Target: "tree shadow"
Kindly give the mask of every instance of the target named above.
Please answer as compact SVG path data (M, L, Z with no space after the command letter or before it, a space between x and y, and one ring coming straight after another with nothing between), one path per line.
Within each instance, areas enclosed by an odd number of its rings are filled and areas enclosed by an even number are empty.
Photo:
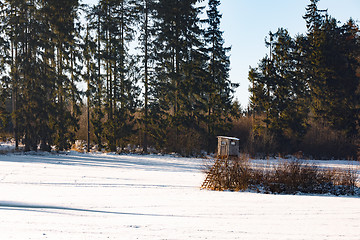
M118 215L127 215L138 216L159 217L171 217L178 218L191 217L189 216L177 215L167 214L145 213L128 212L108 211L90 209L74 208L60 206L44 205L33 204L18 202L4 201L0 201L0 210L4 210L25 211L39 212L43 213L47 212L48 213L59 213L57 212L50 212L47 210L57 210L71 212L79 212L107 214Z
M202 163L201 159L187 158L180 158L169 156L145 155L128 155L106 154L87 154L72 152L66 154L41 153L23 154L14 154L0 155L0 162L36 163L41 163L61 165L74 166L99 167L114 168L123 168L148 171L157 171L180 172L189 172L198 171L201 167Z

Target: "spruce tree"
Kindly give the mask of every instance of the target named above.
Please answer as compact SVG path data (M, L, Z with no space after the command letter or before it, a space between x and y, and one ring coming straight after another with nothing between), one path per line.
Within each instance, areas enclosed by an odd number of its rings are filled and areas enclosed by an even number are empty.
M98 36L96 40L97 47L95 57L97 60L97 66L98 71L96 79L95 90L95 96L94 103L96 106L94 113L93 124L98 144L102 144L102 138L106 141L108 149L115 152L117 147L124 147L125 143L132 132L134 123L133 114L137 105L137 96L139 93L137 85L136 78L131 77L130 69L131 69L133 60L129 52L128 44L134 39L135 33L133 29L137 17L135 10L138 6L136 1L125 0L121 1L114 1L106 0L98 3L87 16L90 21L90 28Z
M44 79L41 76L43 71L41 69L46 69L46 63L39 57L42 53L41 45L45 43L41 39L41 34L46 31L41 23L42 17L38 12L36 1L7 1L8 11L8 16L6 24L9 27L7 33L12 44L12 63L11 67L12 85L13 112L15 135L15 139L18 139L17 135L24 135L25 150L37 150L37 145L40 141L39 135L44 115L44 111L41 107L42 102L46 104L46 97L43 81L36 81Z
M276 39L274 48L273 59L275 73L274 81L271 87L271 102L272 102L269 113L269 128L284 142L288 141L288 139L295 139L300 140L306 132L308 110L305 99L306 99L306 86L302 78L297 76L297 69L301 68L300 62L295 61L294 54L296 50L296 44L287 31L283 29L279 29L275 36Z
M76 76L75 71L75 53L73 37L75 33L74 22L77 12L77 1L68 1L64 4L54 1L31 0L23 1L14 1L10 0L3 3L6 14L4 21L6 28L4 33L11 43L10 52L11 60L9 64L11 81L10 85L12 97L14 133L17 145L20 136L24 136L25 150L37 150L39 143L42 150L50 150L50 145L55 144L60 150L68 148L73 137L70 128L76 125L76 121L69 112L74 111L74 85ZM72 109L67 108L68 102ZM67 74L71 75L70 79Z
M324 122L335 129L342 131L349 137L356 136L356 123L358 107L356 107L356 89L358 85L358 78L356 74L356 70L359 64L357 58L359 51L357 30L357 26L351 21L343 26L338 26L337 20L328 15L325 11L318 10L316 5L317 1L312 2L307 9L307 13L304 18L307 20L309 46L306 51L309 85L311 93L312 109L316 118Z
M8 41L3 37L4 32L3 19L3 14L5 14L5 11L4 13L1 5L0 8L0 132L6 131L8 127L9 122L10 114L6 108L6 101L8 98L11 92L9 87L10 81L10 79L6 72L6 67L8 62L11 60L9 55L10 49L10 45Z
M154 10L155 0L143 0L139 2L139 13L141 17L139 18L140 24L139 23L140 39L140 46L143 72L144 96L143 118L141 122L143 127L143 150L146 154L147 151L149 138L150 128L150 123L149 114L152 102L152 88L153 68L152 64L154 57L153 47L152 46L151 41L153 38L153 26Z
M265 44L270 46L270 56L263 59L257 68L251 70L249 74L249 79L252 83L250 90L252 93L251 101L253 106L260 116L263 112L263 124L257 123L256 128L260 130L260 134L265 134L262 128L266 127L265 131L269 131L276 139L280 146L289 147L289 140L295 140L294 144L298 143L306 133L309 108L307 84L303 74L304 68L302 56L302 52L304 40L303 36L299 36L295 39L291 38L287 30L281 28L274 34L270 33L270 41ZM281 151L286 149L277 149Z
M18 6L14 3L8 1L1 4L1 34L3 41L1 47L2 52L3 50L3 57L1 62L2 64L1 69L4 76L3 80L8 79L9 83L6 91L10 95L12 104L12 115L11 113L12 120L13 136L15 140L15 148L18 149L19 137L18 139L17 110L17 92L18 72L16 66L18 66L18 55L19 28L19 10ZM7 65L10 69L10 73L6 74L5 71ZM8 46L6 49L6 44Z
M80 101L79 92L75 83L80 81L80 68L77 63L79 58L79 45L76 34L80 31L75 25L78 15L79 2L75 0L65 2L55 1L42 1L42 13L45 17L46 23L51 32L46 38L49 43L48 52L52 59L49 59L54 76L55 81L53 85L53 92L52 100L54 108L51 110L53 113L50 123L51 127L54 132L53 141L58 150L62 150L69 149L74 140L75 134L78 128L77 120L80 113L79 107Z
M156 41L154 41L156 64L156 78L155 91L158 98L159 106L163 114L169 124L169 141L167 142L168 148L174 151L180 152L180 144L185 145L189 144L189 139L184 138L184 134L189 132L190 127L195 122L190 111L194 105L195 95L199 90L195 90L191 80L195 79L191 70L194 66L195 62L199 60L198 56L195 56L203 46L199 15L203 7L196 6L197 1L191 0L182 1L174 0L167 1L160 0L156 5L155 27Z
M86 17L88 24L87 33L85 37L84 49L84 53L88 58L87 62L90 63L90 67L87 63L86 70L87 74L88 72L86 79L88 82L89 78L93 80L90 84L92 90L87 94L89 94L92 111L91 114L91 119L90 121L93 128L94 133L95 137L95 142L99 150L101 150L103 146L103 128L104 110L103 106L104 96L104 80L102 70L102 60L103 56L102 47L102 34L101 36L102 29L102 25L101 23L103 18L101 9L100 5L96 5L87 10L87 17ZM91 62L91 56L95 59L92 65Z
M222 15L219 13L218 8L220 4L220 0L209 0L209 10L207 11L208 21L207 19L208 27L205 33L205 40L208 44L207 52L209 57L208 71L209 73L209 80L207 84L208 104L207 109L208 114L206 122L207 122L208 128L209 139L213 139L215 135L225 132L228 126L228 118L232 105L232 95L233 91L231 83L229 79L230 63L228 53L231 49L228 47L224 47L223 33L220 29L220 24Z
M90 34L90 30L88 25L86 28L85 36L83 38L84 41L82 47L82 53L84 57L84 62L85 72L83 76L84 79L87 87L85 95L86 95L86 103L87 127L86 125L87 133L87 152L90 152L90 147L91 141L90 134L91 124L90 126L91 121L90 117L91 113L90 112L91 106L93 102L93 93L93 84L95 81L96 77L96 66L94 60L94 55L96 47L96 43L95 42Z

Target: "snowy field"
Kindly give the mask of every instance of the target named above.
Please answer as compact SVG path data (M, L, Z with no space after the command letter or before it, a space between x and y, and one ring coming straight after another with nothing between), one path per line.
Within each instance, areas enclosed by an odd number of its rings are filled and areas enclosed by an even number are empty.
M355 197L271 195L235 192L216 192L198 189L206 176L201 172L203 160L151 155L147 156L104 154L83 154L72 152L66 155L45 154L29 155L17 154L0 155L0 240L17 239L21 240L30 239L148 239L217 239L272 239L276 240L289 239L333 239L360 240L360 198ZM328 164L339 167L346 167L347 162L335 161L333 162L318 162L324 166ZM359 166L355 161L350 165Z

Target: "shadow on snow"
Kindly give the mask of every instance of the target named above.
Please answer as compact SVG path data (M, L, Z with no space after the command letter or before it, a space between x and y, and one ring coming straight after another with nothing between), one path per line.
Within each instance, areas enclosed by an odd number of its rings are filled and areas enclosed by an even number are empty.
M202 159L184 158L179 158L171 156L144 155L126 155L104 154L84 154L72 152L69 154L16 154L0 155L0 162L36 163L54 164L58 165L77 166L100 167L133 169L137 170L154 171L183 172L191 172L200 170L202 163Z
M140 216L159 217L188 217L186 216L176 215L172 215L145 213L124 212L110 211L94 210L90 209L72 208L59 206L43 205L31 204L18 202L0 201L0 210L10 210L27 211L46 212L46 210L55 210L70 211L77 212L98 213L105 214L126 215Z

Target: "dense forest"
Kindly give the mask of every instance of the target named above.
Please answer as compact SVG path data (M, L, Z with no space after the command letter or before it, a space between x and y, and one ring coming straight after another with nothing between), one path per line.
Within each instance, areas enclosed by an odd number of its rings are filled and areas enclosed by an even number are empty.
M23 143L26 150L50 150L50 146L55 146L57 150L68 150L76 138L78 130L85 125L91 141L100 149L105 148L111 151L121 150L129 144L141 145L146 153L149 146L168 152L172 151L188 154L205 149L213 149L216 135L228 130L233 105L232 101L233 87L228 78L229 66L228 48L224 47L224 41L220 27L221 15L218 10L220 0L209 0L207 11L195 0L120 0L102 0L93 6L86 6L75 0L68 1L46 0L10 0L1 2L1 117L3 130L13 132L16 144ZM87 121L79 121L80 115L87 115ZM199 19L204 12L207 18ZM81 83L85 86L85 90L80 89Z
M138 146L144 151L176 152L185 155L192 155L215 150L217 135L229 135L241 138L242 151L252 154L296 153L317 156L356 157L359 135L359 62L360 38L358 26L351 19L343 25L316 6L319 0L311 0L306 9L304 19L308 29L306 34L292 37L286 29L280 28L274 33L270 32L265 43L270 52L249 73L251 98L249 107L245 112L233 98L234 89L238 86L229 80L230 63L229 56L231 48L225 46L220 24L222 16L218 9L221 0L100 0L97 4L89 6L77 0L62 1L48 0L6 0L0 2L0 125L3 135L13 137L17 148L23 145L25 151L35 150L50 151L52 146L59 151L70 149L76 139L88 140L94 148L122 152L130 146Z
M317 155L317 153L334 157L356 157L359 136L360 98L359 66L360 54L360 38L359 29L355 21L351 19L342 25L325 10L318 9L318 0L311 0L304 16L307 28L307 34L291 37L287 29L279 28L276 33L270 32L265 42L269 50L269 54L264 57L255 68L251 68L249 74L251 96L251 107L254 120L254 137L259 138L267 147L266 151L293 152L306 150L307 154Z

